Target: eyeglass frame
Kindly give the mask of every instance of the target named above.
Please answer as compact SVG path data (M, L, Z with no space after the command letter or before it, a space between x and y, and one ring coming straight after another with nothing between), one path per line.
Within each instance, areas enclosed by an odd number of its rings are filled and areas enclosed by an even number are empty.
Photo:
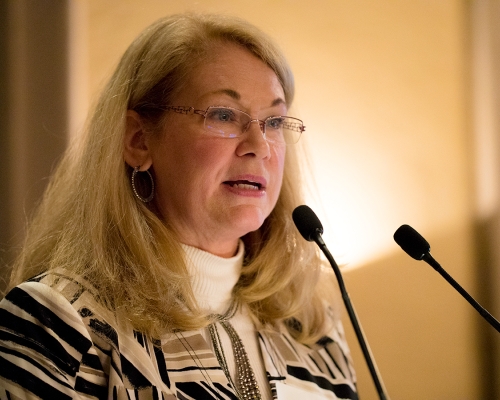
M266 136L266 122L271 119L276 118L288 118L300 122L301 127L299 133L297 141L290 143L283 142L284 144L289 145L298 143L302 134L306 130L302 120L294 117L278 115L268 117L262 120L256 118L252 118L252 116L244 111L238 109L233 107L219 105L217 106L210 106L205 110L195 109L194 107L184 106L176 106L168 105L160 108L166 111L174 111L174 112L187 115L192 114L196 114L200 115L204 117L204 125L205 127L206 116L209 110L213 108L221 108L238 111L248 116L251 120L246 124L247 128L241 132L241 134L234 137L239 137L248 130L251 123L254 122L258 122L261 131L264 137L268 143L274 143L268 140Z

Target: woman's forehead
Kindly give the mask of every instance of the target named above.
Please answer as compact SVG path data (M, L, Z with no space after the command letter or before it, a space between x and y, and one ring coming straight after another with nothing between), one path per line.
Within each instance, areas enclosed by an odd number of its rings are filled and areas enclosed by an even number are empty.
M184 97L194 100L199 100L211 98L227 98L239 102L258 101L269 107L286 102L283 88L275 72L264 62L242 46L234 44L216 45L212 54L191 69L176 96L179 101L186 100Z

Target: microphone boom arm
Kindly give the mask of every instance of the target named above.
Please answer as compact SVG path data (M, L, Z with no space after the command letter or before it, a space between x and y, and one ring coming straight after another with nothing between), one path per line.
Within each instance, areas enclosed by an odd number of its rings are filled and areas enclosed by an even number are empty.
M422 259L434 269L449 283L476 309L484 319L490 323L499 333L500 331L500 322L495 318L485 309L459 284L450 276L432 256L429 251L423 255Z
M321 232L318 228L315 233L311 237L318 245L328 260L336 276L343 300L351 322L359 343L378 394L381 400L388 400L389 398L386 392L382 381L380 377L370 349L365 338L361 327L358 321L357 316L351 302L345 286L341 272L338 266L322 238Z
M433 268L475 308L485 320L499 332L500 332L500 322L497 320L484 308L464 289L452 278L430 254L430 244L414 229L410 226L405 224L399 227L394 234L394 239L399 246L411 257L418 261L423 260Z

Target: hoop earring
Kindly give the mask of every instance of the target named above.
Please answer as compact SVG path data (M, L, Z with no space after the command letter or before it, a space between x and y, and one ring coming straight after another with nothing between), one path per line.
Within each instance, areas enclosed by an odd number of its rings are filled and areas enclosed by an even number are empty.
M151 192L149 196L147 197L142 197L139 193L136 187L136 183L135 181L136 175L140 172L139 170L140 166L138 166L134 168L134 169L131 176L131 181L132 189L134 194L137 199L144 203L147 203L151 201L154 197L154 181L152 176L149 170L144 171L149 177L151 184Z

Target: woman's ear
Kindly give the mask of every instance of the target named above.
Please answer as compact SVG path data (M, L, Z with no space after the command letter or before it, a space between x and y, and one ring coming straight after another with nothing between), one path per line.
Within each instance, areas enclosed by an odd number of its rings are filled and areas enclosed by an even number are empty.
M133 168L140 167L139 171L146 171L152 166L152 157L150 151L148 138L143 126L143 123L140 115L136 112L132 110L128 110L126 114L126 129L124 137L124 145L123 156L126 163Z

